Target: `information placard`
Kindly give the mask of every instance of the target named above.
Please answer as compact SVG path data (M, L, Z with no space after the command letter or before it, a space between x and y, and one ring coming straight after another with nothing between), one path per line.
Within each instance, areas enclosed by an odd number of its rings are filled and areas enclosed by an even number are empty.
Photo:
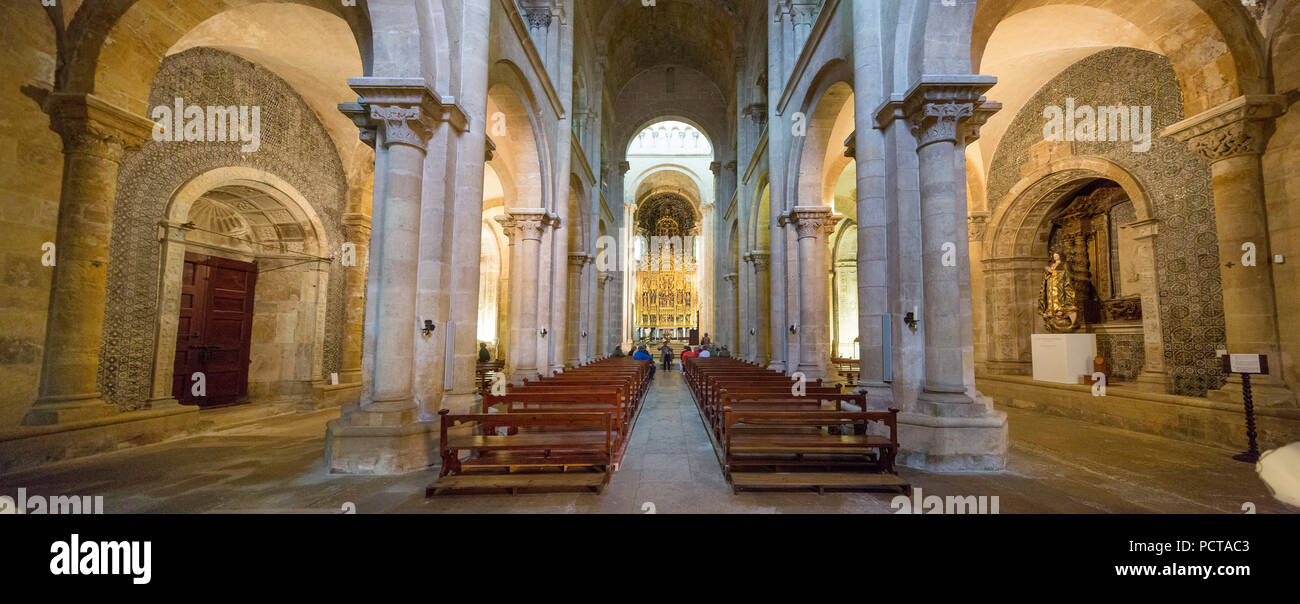
M1249 354L1229 354L1221 356L1224 371L1231 373L1248 374L1268 374L1267 355Z

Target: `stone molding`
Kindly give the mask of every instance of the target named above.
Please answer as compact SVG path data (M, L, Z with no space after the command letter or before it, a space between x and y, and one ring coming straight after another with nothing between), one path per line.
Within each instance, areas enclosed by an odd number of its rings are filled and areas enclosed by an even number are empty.
M751 262L756 272L761 273L767 271L770 265L770 252L754 251L749 254Z

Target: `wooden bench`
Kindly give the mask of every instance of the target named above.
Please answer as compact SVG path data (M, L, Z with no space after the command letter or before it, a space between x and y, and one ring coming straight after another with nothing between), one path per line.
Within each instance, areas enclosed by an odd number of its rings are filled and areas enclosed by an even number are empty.
M753 488L812 488L822 493L825 489L864 489L887 488L910 493L910 485L896 474L895 461L898 449L896 409L880 412L738 410L728 407L725 411L724 473L736 491ZM869 434L867 425L876 421L888 428L888 435ZM848 433L836 433L831 427L852 426Z
M734 490L753 489L845 489L864 490L886 488L910 492L910 485L896 474L895 459L898 451L896 409L885 412L867 412L865 394L842 392L840 384L824 384L819 380L806 382L797 394L791 377L753 365L724 358L690 359L685 364L688 386L707 425L724 473ZM882 428L870 431L871 424Z
M615 437L613 411L581 412L527 412L471 414L451 414L445 409L440 412L440 453L442 464L439 480L426 489L426 496L466 490L508 490L513 494L524 488L600 490L607 482L613 455ZM518 434L498 435L498 428L517 428ZM460 458L463 451L470 453L466 459Z

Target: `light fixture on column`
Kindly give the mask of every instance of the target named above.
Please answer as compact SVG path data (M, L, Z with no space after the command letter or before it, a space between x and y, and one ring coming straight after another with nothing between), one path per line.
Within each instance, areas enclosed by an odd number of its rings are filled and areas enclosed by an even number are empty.
M584 331L582 331L580 335L582 338L586 338L588 336L588 332Z
M798 333L799 328L797 324L791 324L789 327L789 333L794 334Z
M749 334L752 335L756 335L756 329L752 327L749 330Z
M543 327L538 329L538 335L542 337L546 337L549 333L547 329Z
M423 336L428 337L432 335L436 328L436 326L432 320L424 319L422 322L421 332Z
M906 314L903 319L911 330L915 331L920 321L919 316L919 308L914 306L914 309Z

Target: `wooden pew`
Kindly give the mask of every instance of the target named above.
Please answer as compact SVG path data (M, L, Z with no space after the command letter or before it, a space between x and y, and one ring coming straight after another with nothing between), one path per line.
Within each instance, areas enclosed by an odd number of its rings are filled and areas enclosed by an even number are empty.
M910 485L896 474L895 459L898 452L896 410L885 412L866 411L865 394L841 392L840 385L823 385L819 380L806 382L801 392L792 391L793 381L789 376L746 363L712 358L686 360L685 369L689 386L719 454L724 474L735 490L752 489L866 489L887 488L910 492ZM881 426L880 430L868 431L868 424Z
M637 407L648 380L649 362L626 359L608 359L569 369L559 375L524 381L523 385L508 388L504 395L484 394L483 402L486 413L454 415L441 411L441 441L442 471L438 481L426 488L427 495L502 488L515 494L519 489L540 490L600 489L607 482L609 473L616 469L628 442Z
M738 410L729 407L724 410L725 436L724 440L725 474L734 490L770 488L785 489L815 489L820 493L827 489L895 489L910 495L910 484L896 474L895 459L898 451L896 409L885 412ZM888 435L868 434L867 424L878 421L888 429ZM830 428L852 426L847 434L834 432Z
M439 480L427 488L426 495L430 496L449 491L506 489L513 494L522 489L584 488L598 492L607 482L613 456L614 432L611 412L534 412L467 414L451 414L445 409L440 412L440 452L442 467ZM518 435L500 435L497 428L520 428ZM470 453L467 459L460 459L462 450ZM537 428L556 428L552 430L533 430Z

